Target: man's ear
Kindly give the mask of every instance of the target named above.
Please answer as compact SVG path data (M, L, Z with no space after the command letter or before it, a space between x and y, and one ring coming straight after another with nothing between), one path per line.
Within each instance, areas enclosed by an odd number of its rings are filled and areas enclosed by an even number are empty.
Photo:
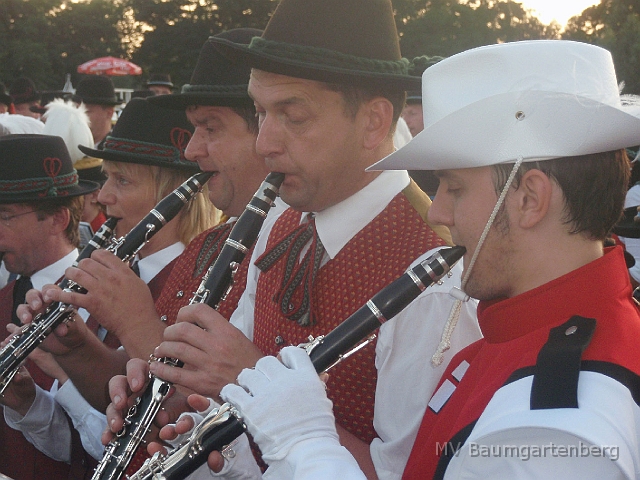
M369 150L377 148L384 140L390 136L390 130L393 118L393 105L389 100L383 97L375 97L367 102L363 107L364 119L365 123L364 140L364 147Z
M52 223L52 228L54 233L64 232L69 224L71 214L69 209L63 207L58 209L51 215Z
M522 176L519 187L516 191L518 220L519 224L522 228L532 228L547 216L552 205L553 189L553 181L543 172L536 169L529 170Z

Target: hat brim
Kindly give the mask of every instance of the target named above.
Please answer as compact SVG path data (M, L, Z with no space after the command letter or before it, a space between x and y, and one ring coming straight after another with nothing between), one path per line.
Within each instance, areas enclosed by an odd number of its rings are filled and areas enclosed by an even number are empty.
M5 204L26 203L46 201L64 198L82 196L93 192L101 188L100 184L92 181L84 180L79 180L78 185L63 189L66 194L57 196L51 196L41 197L36 194L26 195L10 195L0 194L0 204Z
M335 83L355 85L388 86L393 86L403 90L415 90L421 88L421 78L416 76L373 72L343 68L335 66L310 63L288 56L278 56L251 49L248 45L235 43L226 39L213 36L209 39L223 55L234 62L245 64L252 68L282 75L330 83Z
M129 163L155 166L191 172L197 172L201 170L196 162L172 163L160 163L152 158L141 155L130 155L108 151L95 149L79 145L78 148L86 155L110 161Z
M228 93L206 92L198 93L192 92L188 93L157 95L147 98L147 101L156 105L173 110L185 110L187 107L195 105L210 106L231 107L250 106L254 104L248 95L239 93L234 95Z
M371 166L367 170L392 170L396 169L431 170L470 168L514 162L521 157L526 161L548 160L554 158L584 155L616 150L640 144L640 119L633 115L631 109L618 108L586 98L573 95L534 91L524 92L512 92L489 97L461 108L429 125L405 146Z

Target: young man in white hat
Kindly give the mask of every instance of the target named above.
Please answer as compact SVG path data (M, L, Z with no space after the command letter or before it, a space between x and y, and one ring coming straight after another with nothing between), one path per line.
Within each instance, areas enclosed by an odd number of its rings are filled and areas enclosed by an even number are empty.
M573 42L535 41L482 47L452 57L427 70L423 77L425 128L410 144L377 164L374 169L419 168L439 170L440 186L429 214L430 220L449 226L454 242L467 248L462 288L467 295L480 299L478 317L484 338L454 356L431 399L403 476L407 479L446 478L635 478L640 470L638 388L640 380L640 358L637 353L640 334L640 315L631 298L631 288L621 247L603 249L603 239L621 215L630 167L624 148L640 143L640 120L621 104L611 56L602 48ZM251 371L245 370L238 379L241 386L226 386L221 397L236 404L260 447L278 460L273 478L328 478L337 471L342 479L363 478L337 443L323 389L304 354L293 348L282 351L283 365L273 358L264 359ZM266 412L286 407L290 424L274 425ZM308 389L305 405L296 412L284 398Z

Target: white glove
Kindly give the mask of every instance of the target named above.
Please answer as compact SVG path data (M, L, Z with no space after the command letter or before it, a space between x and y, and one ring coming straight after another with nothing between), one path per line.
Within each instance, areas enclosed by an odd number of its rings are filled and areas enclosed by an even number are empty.
M249 431L262 451L263 459L268 463L283 459L295 444L306 440L322 438L332 443L339 444L331 402L326 395L324 383L320 380L306 352L299 347L285 347L280 353L282 364L276 357L265 357L259 360L254 369L244 369L237 378L239 385L226 385L221 392L221 397L237 407L245 422Z

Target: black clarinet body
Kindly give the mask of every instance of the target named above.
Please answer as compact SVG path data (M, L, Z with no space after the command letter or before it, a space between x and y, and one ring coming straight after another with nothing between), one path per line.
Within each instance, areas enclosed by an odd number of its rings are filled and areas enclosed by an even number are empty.
M456 246L441 249L415 266L376 294L363 306L325 336L310 339L309 343L301 345L308 353L317 372L325 372L359 348L363 339L372 338L373 333L385 322L396 316L427 288L445 276L462 257L466 251L464 247ZM157 454L146 462L144 466L129 480L178 480L193 472L206 461L209 453L215 450L221 451L246 429L242 419L233 405L225 403L218 409L214 409L193 432L186 443L166 455Z
M20 333L13 337L7 345L0 350L0 396L4 392L16 373L19 367L29 354L42 343L51 330L69 319L73 309L70 305L54 302L42 313L36 316L31 323L23 326ZM72 265L77 266L82 259L90 257L95 250L103 248L110 242L118 219L114 218L108 218L80 253ZM60 288L82 293L85 289L65 277L57 284Z
M233 275L238 267L254 244L257 238L263 223L278 195L279 188L284 178L284 174L273 172L268 175L236 222L219 255L206 273L201 284L191 303L205 303L213 308L217 308L219 304L225 297L233 286Z
M233 287L233 274L252 247L257 238L263 223L278 194L279 187L284 178L284 174L273 172L268 175L232 229L219 255L206 272L197 290L191 299L189 305L203 303L215 309ZM149 383L142 396L138 397L134 406L127 412L123 429L116 434L116 438L106 447L103 458L95 470L92 480L117 480L124 474L137 449L150 429L153 421L162 403L168 394L172 384L151 374ZM153 359L181 368L183 363L177 359L167 358Z

